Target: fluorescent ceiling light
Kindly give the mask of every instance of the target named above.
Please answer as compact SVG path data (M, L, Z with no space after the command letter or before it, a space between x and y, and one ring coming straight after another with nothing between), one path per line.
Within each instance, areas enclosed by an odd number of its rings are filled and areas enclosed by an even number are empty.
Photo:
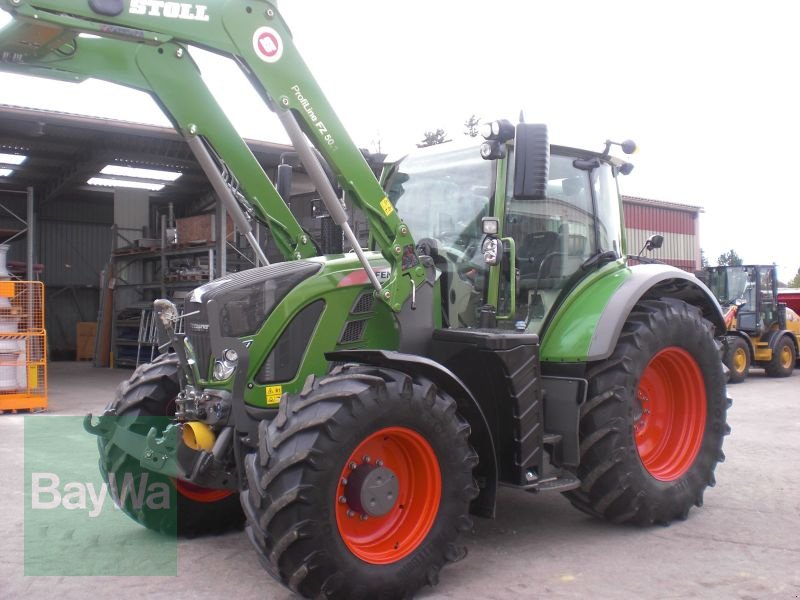
M10 169L0 168L0 177L5 177L11 175L14 171Z
M108 165L101 170L101 174L107 175L139 178L173 182L181 176L181 172L176 172L148 169L137 168L115 165Z
M108 178L92 177L87 182L88 184L97 186L130 188L147 190L152 191L160 191L166 186L162 184L148 182Z
M27 156L23 155L14 154L0 153L0 163L5 164L16 165L20 165L26 160Z

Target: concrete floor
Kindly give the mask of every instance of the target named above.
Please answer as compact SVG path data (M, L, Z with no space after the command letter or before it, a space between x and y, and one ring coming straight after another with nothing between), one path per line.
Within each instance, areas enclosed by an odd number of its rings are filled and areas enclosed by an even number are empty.
M535 495L504 489L500 496L497 520L475 520L475 530L466 537L471 552L465 560L444 570L438 588L423 590L417 598L517 599L522 598L651 598L788 599L800 597L800 421L800 369L790 379L768 379L757 369L746 383L728 388L734 403L728 418L734 432L725 441L726 462L717 468L717 486L706 493L704 508L693 509L687 522L647 529L615 526L583 516L558 495ZM235 597L286 600L294 597L263 572L242 532L211 538L179 541L177 577L23 577L23 415L0 415L0 499L2 554L0 565L0 598L199 598ZM85 363L53 363L50 370L50 414L82 414L101 411L116 387L131 371L95 369Z

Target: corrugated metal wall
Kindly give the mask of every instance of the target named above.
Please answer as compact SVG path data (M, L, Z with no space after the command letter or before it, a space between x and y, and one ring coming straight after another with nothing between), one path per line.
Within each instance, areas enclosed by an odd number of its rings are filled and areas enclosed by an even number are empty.
M40 280L50 287L77 286L98 286L101 272L108 260L111 250L111 229L109 225L40 220L36 223L34 251L34 262L44 265ZM26 261L26 238L22 236L10 244L8 260ZM22 224L15 224L5 219L0 221L0 228L20 228Z
M111 229L109 225L40 220L37 225L36 261L44 265L42 279L48 287L71 286L98 286L101 272L108 261L111 250Z
M39 278L45 283L45 326L48 332L48 344L52 358L73 358L76 341L76 322L97 320L100 274L108 261L111 249L111 226L106 224L43 220L36 222L35 236L34 261L45 266ZM10 245L9 260L26 261L26 241L23 237Z
M75 323L82 321L93 321L97 318L100 274L108 261L112 243L113 202L93 203L63 200L42 204L35 199L36 219L34 231L34 262L43 265L44 269L38 277L45 285L45 326L48 332L48 344L51 358L73 358L76 341ZM24 219L26 215L24 196L3 196L0 201L5 209L0 217L0 229L20 230L25 228L25 223L10 216L9 211ZM11 242L8 257L10 261L26 262L27 238L23 235Z
M700 268L700 259L698 229L698 209L688 206L684 209L673 205L665 206L623 198L624 218L628 253L634 255L638 253L650 235L659 234L664 236L663 247L647 255L690 272Z

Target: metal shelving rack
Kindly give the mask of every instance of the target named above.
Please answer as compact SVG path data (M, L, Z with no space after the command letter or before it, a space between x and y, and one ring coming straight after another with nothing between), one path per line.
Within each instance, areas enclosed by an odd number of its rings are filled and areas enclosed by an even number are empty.
M156 247L137 248L135 243L124 236L118 226L113 228L113 246L109 267L113 272L113 280L103 282L103 288L113 288L113 299L108 303L112 308L110 347L110 366L134 366L152 360L158 352L152 310L152 301L157 297L181 300L181 292L188 291L227 272L229 266L243 267L251 260L235 243L231 243L225 230L225 212L219 206L216 216L218 233L216 241L193 245L173 246L168 243L166 216L162 215L161 224L161 237ZM195 269L185 274L170 275L170 262L180 258L194 264ZM124 231L142 235L142 229L131 229ZM207 257L207 264L200 269L203 257ZM119 248L120 239L126 244L126 248Z
M19 222L22 227L21 229L16 229L5 232L3 243L9 243L24 235L26 236L26 281L35 281L34 266L34 222L35 218L34 209L34 187L28 187L25 191L10 189L6 189L0 190L4 194L25 195L26 199L26 215L23 219L23 217L7 207L4 203L0 202L0 210L4 215L9 216Z
M157 352L151 302L157 297L174 298L177 291L191 289L214 278L214 261L217 244L188 245L183 247L167 247L163 238L159 248L154 250L149 248L118 250L113 253L111 262L115 274L111 352L113 357L113 366L134 366L152 360ZM205 256L208 260L206 270L197 269L188 274L169 276L169 261L176 259L184 259L198 268Z

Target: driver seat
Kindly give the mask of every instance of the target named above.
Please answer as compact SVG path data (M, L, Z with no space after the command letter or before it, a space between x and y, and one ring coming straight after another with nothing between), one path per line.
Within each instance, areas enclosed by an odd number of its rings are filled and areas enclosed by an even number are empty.
M539 231L541 232L530 233L525 235L517 251L519 268L521 276L537 276L543 260L549 254L558 250L559 244L559 234L551 231Z

